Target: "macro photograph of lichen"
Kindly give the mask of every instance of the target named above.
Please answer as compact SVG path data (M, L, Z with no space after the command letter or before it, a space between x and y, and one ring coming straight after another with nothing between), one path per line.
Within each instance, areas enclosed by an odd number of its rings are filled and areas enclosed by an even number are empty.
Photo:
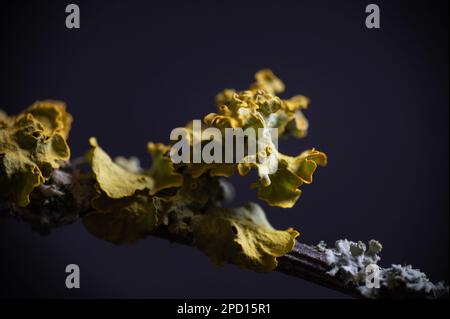
M0 182L0 298L4 304L40 300L75 302L102 300L129 301L165 316L224 317L277 317L287 310L294 313L310 302L356 304L372 307L382 300L395 299L449 301L449 14L447 1L363 0L197 1L92 0L66 1L8 1L1 5Z

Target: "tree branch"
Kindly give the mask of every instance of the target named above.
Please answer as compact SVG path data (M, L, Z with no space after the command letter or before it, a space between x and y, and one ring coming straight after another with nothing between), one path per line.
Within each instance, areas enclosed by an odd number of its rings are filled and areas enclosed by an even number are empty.
M306 280L357 298L448 298L448 288L441 283L435 285L429 282L425 274L409 268L392 268L380 269L382 284L380 288L366 289L364 278L359 277L364 273L364 269L357 269L358 273L351 277L346 270L351 266L356 269L361 267L354 261L363 259L370 253L364 248L362 253L354 258L350 252L347 257L345 250L331 249L318 246L311 246L297 241L293 250L284 256L277 258L278 264L275 271ZM0 214L6 216L16 216L31 224L34 229L42 233L47 233L53 228L69 224L82 217L91 210L89 205L95 182L90 175L83 175L84 180L78 192L84 192L84 198L75 199L71 192L73 191L72 182L74 175L79 174L79 170L74 170L73 164L62 169L55 170L49 184L42 185L32 193L30 205L25 208L20 208L11 203L2 202L0 206ZM193 233L188 233L181 235L171 233L165 225L159 227L150 235L181 244L193 246ZM336 256L341 261L345 261L342 265L336 261ZM80 176L78 176L78 189L80 186ZM339 242L344 244L349 243L347 240Z

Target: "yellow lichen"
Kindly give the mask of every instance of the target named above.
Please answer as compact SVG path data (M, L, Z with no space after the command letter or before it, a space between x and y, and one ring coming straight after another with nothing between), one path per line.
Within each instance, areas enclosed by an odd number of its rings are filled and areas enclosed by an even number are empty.
M152 156L153 162L152 166L147 174L153 178L154 184L150 190L150 194L153 195L164 189L175 187L180 187L183 183L183 178L181 174L176 172L174 168L173 164L168 154L170 147L160 143L157 144L149 142L148 145L148 150Z
M146 170L141 169L137 158L118 157L115 162L99 145L94 137L89 140L92 147L87 156L93 174L86 176L95 178L95 193L86 195L84 187L74 192L74 185L71 189L72 194L82 193L89 197L88 203L82 203L83 207L92 209L83 218L83 223L89 232L98 237L117 244L131 243L146 236L159 227L163 227L174 236L193 237L194 245L207 254L216 266L229 262L256 271L272 271L277 265L277 258L292 250L298 233L295 229L275 230L268 221L262 209L256 204L251 203L239 208L221 208L220 203L226 196L220 177L230 177L236 168L240 175L247 175L251 169L256 169L260 179L251 185L258 189L258 197L270 205L289 208L296 203L301 193L300 185L311 183L316 168L327 164L326 154L314 149L305 151L296 156L290 156L280 153L270 129L277 129L279 137L289 135L299 138L306 136L309 124L302 112L311 102L306 96L298 95L286 100L276 95L284 91L284 83L268 69L255 73L255 81L248 90L238 91L231 89L224 90L216 96L217 111L204 116L203 123L192 121L185 128L186 136L190 147L202 146L206 142L193 127L199 124L201 133L212 126L222 131L228 128L253 129L257 130L258 150L256 154L243 154L243 160L238 163L219 163L215 160L210 163L173 163L170 156L170 147L163 144L147 143L148 150L152 157L152 166ZM66 112L64 103L56 101L44 101L35 103L18 116L10 117L0 111L0 194L14 197L18 204L24 206L29 203L29 195L35 187L46 181L54 169L71 156L66 141L72 120L71 116ZM225 145L221 139L218 150ZM92 192L92 183L88 187Z
M92 201L92 207L96 210L87 214L83 219L83 223L89 232L95 236L113 243L118 244L132 243L139 239L143 238L152 232L158 226L158 218L151 198L145 194L135 194L129 197L117 199L112 199L102 193Z
M40 184L45 182L50 176L52 171L60 166L63 161L67 161L70 157L70 149L66 142L72 121L72 117L66 112L64 103L57 101L42 101L34 104L19 115L10 117L3 113L0 117L0 190L2 195L13 197L19 206L27 206L29 202L29 194Z
M210 176L231 177L234 172L234 164L222 163L213 163L209 164L205 163L189 163L187 166L187 172L195 178L197 178L204 174L208 172Z
M208 126L216 127L222 130L229 128L239 128L268 129L277 128L279 137L289 135L299 138L306 136L309 124L302 111L309 106L310 100L302 95L297 95L289 99L283 99L275 95L284 91L284 83L268 69L255 73L256 82L251 85L249 90L241 91L226 89L216 96L217 113L211 113L204 117L204 123ZM246 175L253 168L258 169L259 181L252 185L258 189L258 197L271 205L287 208L292 207L298 199L301 193L299 187L304 183L308 184L312 182L312 176L318 165L323 166L327 164L326 155L316 150L306 151L296 157L287 156L277 151L277 147L269 136L258 136L258 143L259 149L257 154L247 154L241 162L237 164L237 170L242 175ZM235 165L211 163L211 164L202 163L200 164L188 164L188 171L193 172L193 176L197 177L208 172L212 175L228 176L232 174ZM271 160L259 161L260 158L267 158L268 152L272 154ZM277 162L279 168L271 175Z
M251 203L240 208L230 209L217 208L213 211L202 215L197 215L192 218L192 225L194 236L194 245L204 252L210 257L213 264L220 266L227 262L232 263L241 267L261 272L271 271L277 266L277 262L276 258L282 256L292 250L295 244L295 238L300 234L291 228L283 231L274 229L267 220L263 211L258 205Z
M263 89L272 94L279 93L283 92L285 89L284 83L269 69L265 69L257 72L255 75L256 82L251 86L251 88L256 89Z
M57 132L67 138L73 120L71 115L65 111L66 107L64 102L58 101L46 100L48 101L39 101L35 103L24 112L32 115L44 126L46 135L52 135Z
M109 155L99 146L95 138L91 137L89 141L92 147L87 156L100 189L106 193L110 198L116 199L131 196L138 190L146 189L150 190L154 187L154 182L152 178L146 175L132 172L127 170L113 161Z

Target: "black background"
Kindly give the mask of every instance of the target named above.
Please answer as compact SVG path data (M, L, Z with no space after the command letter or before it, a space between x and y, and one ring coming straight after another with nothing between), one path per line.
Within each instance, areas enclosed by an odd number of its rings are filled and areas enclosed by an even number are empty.
M313 104L306 113L311 125L307 139L280 141L280 150L293 155L313 146L329 154L329 166L318 171L313 184L303 187L302 197L293 209L285 210L262 204L275 227L295 226L302 234L300 240L313 244L322 239L330 243L341 238L366 241L375 237L385 245L381 264L410 263L426 272L433 281L444 279L448 282L448 188L448 120L449 106L448 83L448 1L377 1L381 11L381 30L365 28L365 1L76 1L81 10L81 30L65 29L65 1L17 1L1 4L0 107L13 115L37 100L49 98L65 100L75 120L69 141L74 158L88 150L88 138L95 135L104 149L113 155L138 155L146 166L150 163L145 146L148 140L168 142L170 129L214 111L213 98L222 88L246 89L258 69L271 68L287 85L286 97L301 93L311 98ZM10 220L0 225L0 293L2 297L243 298L342 298L342 294L279 273L259 274L231 266L215 269L201 252L151 237L130 246L115 246L92 237L79 222L54 231L51 236L41 237L19 221ZM256 192L248 188L251 178L234 177L233 181L238 191L236 204L256 200ZM68 290L65 286L65 265L75 263L81 267L81 289Z

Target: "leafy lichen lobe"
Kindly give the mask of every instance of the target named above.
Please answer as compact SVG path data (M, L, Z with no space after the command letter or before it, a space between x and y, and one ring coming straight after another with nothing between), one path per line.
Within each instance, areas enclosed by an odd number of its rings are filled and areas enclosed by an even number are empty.
M60 166L62 162L67 161L70 157L70 150L67 141L72 119L71 115L66 112L64 103L57 101L49 101L36 102L18 116L9 116L4 113L0 113L0 193L4 196L12 196L19 206L27 206L30 202L29 195L36 187L46 182L50 177L52 171Z
M270 271L277 267L277 258L292 250L299 233L292 228L277 230L270 225L262 208L252 203L236 208L222 208L225 191L222 179L232 176L236 170L240 175L245 175L255 168L259 178L251 186L257 189L259 198L271 205L286 208L294 207L301 193L300 187L304 184L311 184L316 167L327 165L326 154L314 149L307 150L296 156L290 156L279 152L271 136L267 133L269 129L276 128L281 136L305 137L309 124L302 112L311 104L309 99L300 94L285 100L276 95L285 90L284 84L271 70L263 70L256 73L254 83L246 90L226 89L219 93L215 100L217 111L203 117L202 129L214 127L220 130L231 128L246 128L262 129L261 143L265 154L259 153L255 156L273 155L278 159L279 168L272 174L268 163L252 162L248 153L240 163L173 163L170 156L171 145L149 142L147 148L152 158L152 166L146 169L141 168L136 158L117 157L114 161L100 146L93 136L89 141L91 148L86 157L91 169L89 176L93 179L94 191L85 207L91 209L83 217L83 223L88 231L94 235L115 244L128 244L145 237L162 226L173 234L192 238L193 244L211 258L214 265L233 263L239 266L257 271ZM37 186L51 197L59 191L45 185L54 170L71 157L67 140L72 119L62 102L49 100L35 103L18 116L9 116L0 112L0 188L2 196L12 197L20 207L30 204L29 196ZM69 187L75 201L84 191L82 183ZM192 127L190 123L185 127L191 141L195 140Z

